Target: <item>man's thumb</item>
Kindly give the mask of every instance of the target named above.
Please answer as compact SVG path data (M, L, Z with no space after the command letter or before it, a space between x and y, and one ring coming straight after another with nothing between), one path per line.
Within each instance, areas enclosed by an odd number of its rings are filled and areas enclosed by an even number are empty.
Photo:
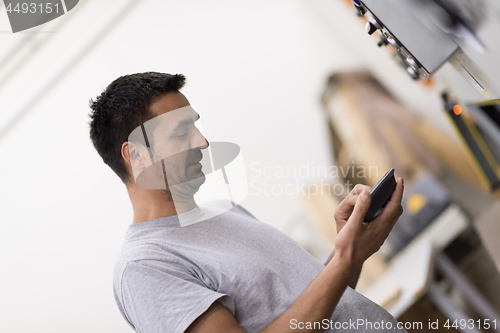
M365 189L358 197L355 204L353 211L350 217L349 216L349 221L353 220L356 224L361 224L364 220L364 218L370 206L371 201L371 197L369 193Z

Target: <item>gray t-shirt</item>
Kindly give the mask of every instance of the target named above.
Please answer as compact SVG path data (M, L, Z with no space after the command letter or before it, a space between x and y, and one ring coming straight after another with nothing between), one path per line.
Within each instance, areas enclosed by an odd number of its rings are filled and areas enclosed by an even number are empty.
M324 269L324 265L302 248L294 241L276 229L259 221L240 205L202 222L180 227L178 215L129 225L123 247L116 264L114 275L114 293L120 312L129 324L139 333L180 333L185 331L193 321L207 310L213 302L219 301L230 311L244 331L250 333L259 332L287 310L319 273ZM388 312L348 287L331 317L334 322L351 322L350 329L328 330L324 332L358 332L364 330L353 329L352 322L361 318L373 322L392 322L393 330L372 329L365 332L406 332L395 329L396 321ZM182 219L201 215L204 209L198 207L181 215ZM222 210L222 204L215 202L211 207L212 211L218 204Z

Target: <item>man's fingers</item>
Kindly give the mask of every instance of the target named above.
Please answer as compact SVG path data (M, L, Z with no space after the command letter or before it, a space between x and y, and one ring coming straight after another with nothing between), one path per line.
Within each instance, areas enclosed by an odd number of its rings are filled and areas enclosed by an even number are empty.
M346 220L350 215L355 205L358 195L354 195L350 194L340 203L335 212L335 216L336 216L341 219L345 219Z
M361 184L357 184L351 191L349 195L343 200L337 208L335 212L335 216L340 219L347 220L352 213L355 206L360 193L364 191L368 193L371 191L372 187L365 185Z
M345 206L343 210L347 210L350 212L355 205L358 195L350 195L346 197L342 202Z
M357 195L362 192L362 189L363 185L361 184L357 184L357 186L356 184L350 192L349 195Z
M365 190L369 192L372 190L372 187L367 185L359 184L357 184L351 191L349 194L352 195L358 195L364 191L362 190Z
M352 213L348 220L348 224L353 222L358 225L360 225L364 222L364 218L369 208L371 201L371 197L369 193L370 192L364 191L358 196L357 197L356 202Z
M390 199L390 202L397 204L401 204L402 199L403 195L404 185L403 178L401 177L397 179L396 187Z
M370 192L372 188L372 187L366 185L358 184L351 190L351 191L349 195L345 198L344 199L338 207L338 212L343 215L344 214L349 214L353 211L352 210L355 205L358 195L363 192L363 190Z
M390 221L393 226L404 211L401 204L403 193L404 187L402 178L398 178L396 188L392 195L390 201L387 203L382 212L377 218L378 219Z

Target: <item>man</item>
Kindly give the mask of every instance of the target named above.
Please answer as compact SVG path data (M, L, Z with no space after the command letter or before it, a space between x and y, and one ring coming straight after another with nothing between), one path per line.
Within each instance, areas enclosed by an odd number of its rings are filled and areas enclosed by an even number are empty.
M369 224L362 222L370 203L369 187L358 185L337 208L335 215L338 232L334 253L324 266L289 238L277 230L259 221L239 205L199 223L181 226L180 221L201 214L192 196L205 180L198 162L201 158L201 151L210 145L194 124L199 116L190 108L188 99L179 91L185 84L184 76L150 72L123 76L114 81L91 104L90 136L96 149L103 159L125 183L133 208L134 215L115 268L114 293L120 312L134 330L141 333L172 332L178 333L307 332L405 332L386 311L351 289L348 285L357 279L362 263L380 248L402 211L403 179L398 179L395 191L382 213ZM145 170L153 170L151 178L165 176L167 180L163 188L144 186L141 176ZM141 145L128 138L134 130L144 134L145 142ZM146 128L152 119L162 119L163 126L155 126L146 136ZM163 158L160 165L153 157L176 156L170 167ZM182 184L174 192L172 185ZM165 122L170 113L176 115Z

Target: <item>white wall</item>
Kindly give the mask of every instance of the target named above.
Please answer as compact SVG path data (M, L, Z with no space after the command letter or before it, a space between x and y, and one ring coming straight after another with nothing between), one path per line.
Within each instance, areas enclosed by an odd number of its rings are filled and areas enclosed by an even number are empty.
M329 72L354 62L302 0L216 1L186 1L136 0L133 8L120 15L120 21L105 31L101 31L128 2L124 0L83 0L73 11L58 19L39 27L40 33L10 33L5 9L0 10L0 59L26 38L21 53L6 66L0 65L0 150L2 154L0 195L2 230L0 234L0 332L93 332L131 332L116 308L112 293L112 268L126 228L131 222L131 208L123 185L95 153L88 137L88 100L98 95L105 86L120 75L149 70L185 74L189 82L183 91L203 115L203 127L206 133L223 133L228 140L240 144L248 168L256 162L263 166L301 166L313 161L317 166L332 162L319 102L319 95ZM264 221L280 227L300 210L296 197L251 195L242 204ZM284 185L289 179L267 179Z

